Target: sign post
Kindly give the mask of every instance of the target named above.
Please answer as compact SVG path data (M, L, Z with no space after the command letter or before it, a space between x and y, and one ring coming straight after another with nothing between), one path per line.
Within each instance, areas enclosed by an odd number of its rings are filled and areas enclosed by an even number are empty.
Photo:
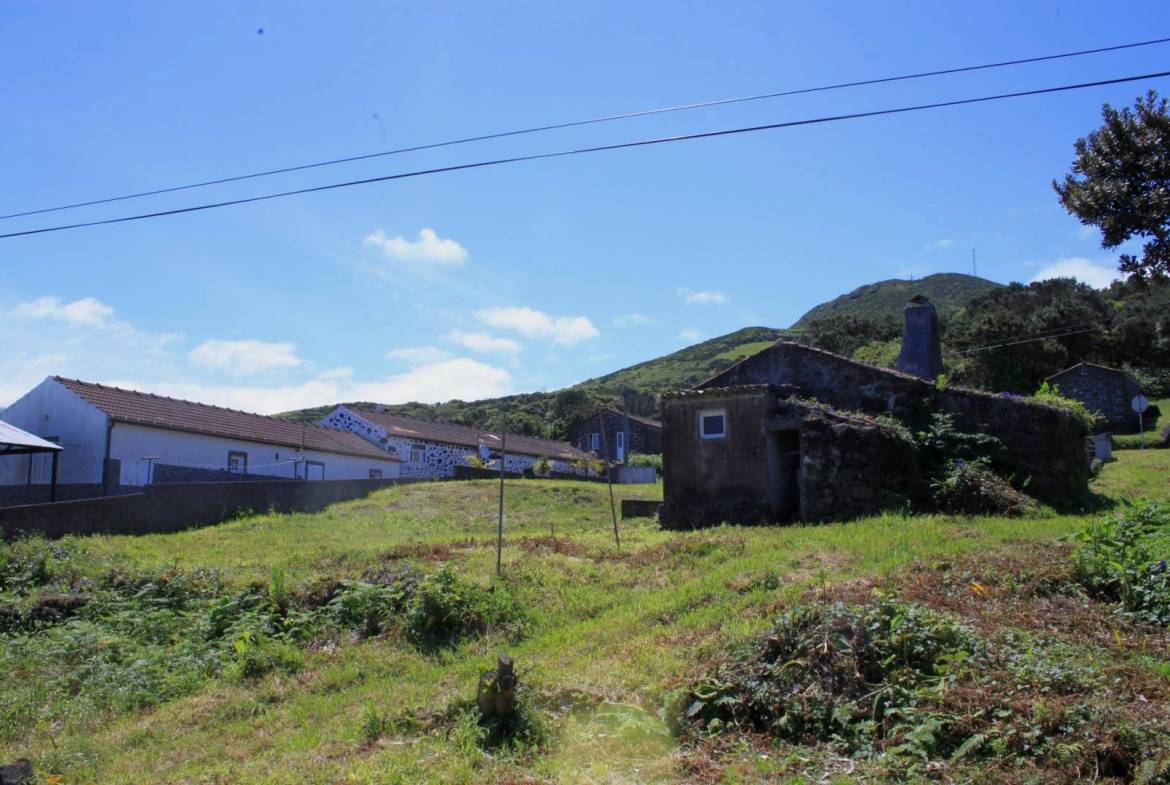
M1143 395L1139 394L1131 400L1131 407L1138 416L1139 424L1139 430L1141 449L1145 449L1144 434L1144 414L1149 405L1149 399Z

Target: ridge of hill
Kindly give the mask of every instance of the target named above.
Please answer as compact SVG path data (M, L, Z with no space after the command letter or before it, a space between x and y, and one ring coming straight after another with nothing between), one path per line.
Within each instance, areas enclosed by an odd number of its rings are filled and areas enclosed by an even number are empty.
M806 328L813 322L836 316L850 316L875 322L900 321L902 308L912 296L921 295L929 299L942 319L947 320L974 298L1002 285L989 280L961 273L937 273L917 280L891 279L864 285L809 310L796 321L790 329L799 330Z

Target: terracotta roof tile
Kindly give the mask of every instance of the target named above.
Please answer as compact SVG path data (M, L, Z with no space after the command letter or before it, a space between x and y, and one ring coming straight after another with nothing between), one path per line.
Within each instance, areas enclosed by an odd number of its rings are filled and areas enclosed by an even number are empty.
M186 432L211 435L290 447L300 447L325 452L394 461L402 461L352 433L215 406L60 377L51 378L108 415L113 421Z

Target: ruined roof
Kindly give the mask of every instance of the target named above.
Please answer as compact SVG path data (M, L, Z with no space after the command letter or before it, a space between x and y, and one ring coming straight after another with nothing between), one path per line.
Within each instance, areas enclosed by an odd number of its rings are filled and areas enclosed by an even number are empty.
M498 434L467 426L433 422L366 408L349 408L353 413L384 429L393 437L443 443L477 449L482 443L491 449L500 449L500 439ZM509 433L507 439L508 452L571 461L589 459L588 454L566 443Z
M1117 374L1132 380L1132 375L1122 369L1114 368L1086 362L1081 362L1074 365L1048 377L1045 381L1056 379L1079 369L1092 369L1113 374Z
M631 414L626 414L612 407L606 407L604 411L623 417L626 416L632 421L640 423L649 427L661 429L663 424L658 420L643 416ZM589 419L597 417L599 413L594 413Z
M835 361L852 365L927 385L930 384L916 376L893 369L876 366L865 363L812 346L791 341L780 340L734 363L730 366L697 385L696 388L705 388L732 371L762 355L780 348L808 353L814 357L820 356L831 358Z
M668 392L661 396L665 399L676 399L709 396L714 397L736 395L756 394L777 391L777 384L748 384L719 387L706 387Z
M401 461L353 433L221 407L55 376L51 378L103 412L113 421L171 430L230 438L262 443L389 461Z

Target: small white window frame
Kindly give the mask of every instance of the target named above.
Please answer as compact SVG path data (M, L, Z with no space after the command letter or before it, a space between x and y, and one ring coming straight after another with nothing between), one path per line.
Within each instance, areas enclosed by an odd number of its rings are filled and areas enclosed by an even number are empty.
M590 432L590 450L596 451L600 449L600 432Z
M726 409L710 409L706 410L702 410L698 413L697 424L699 438L704 441L711 440L719 440L726 439L728 434L728 426ZM708 434L704 432L703 424L706 417L712 417L717 416L722 417L723 427L721 432L717 434Z
M425 445L416 444L412 444L410 448L410 462L415 463L421 463L425 462L426 450Z

